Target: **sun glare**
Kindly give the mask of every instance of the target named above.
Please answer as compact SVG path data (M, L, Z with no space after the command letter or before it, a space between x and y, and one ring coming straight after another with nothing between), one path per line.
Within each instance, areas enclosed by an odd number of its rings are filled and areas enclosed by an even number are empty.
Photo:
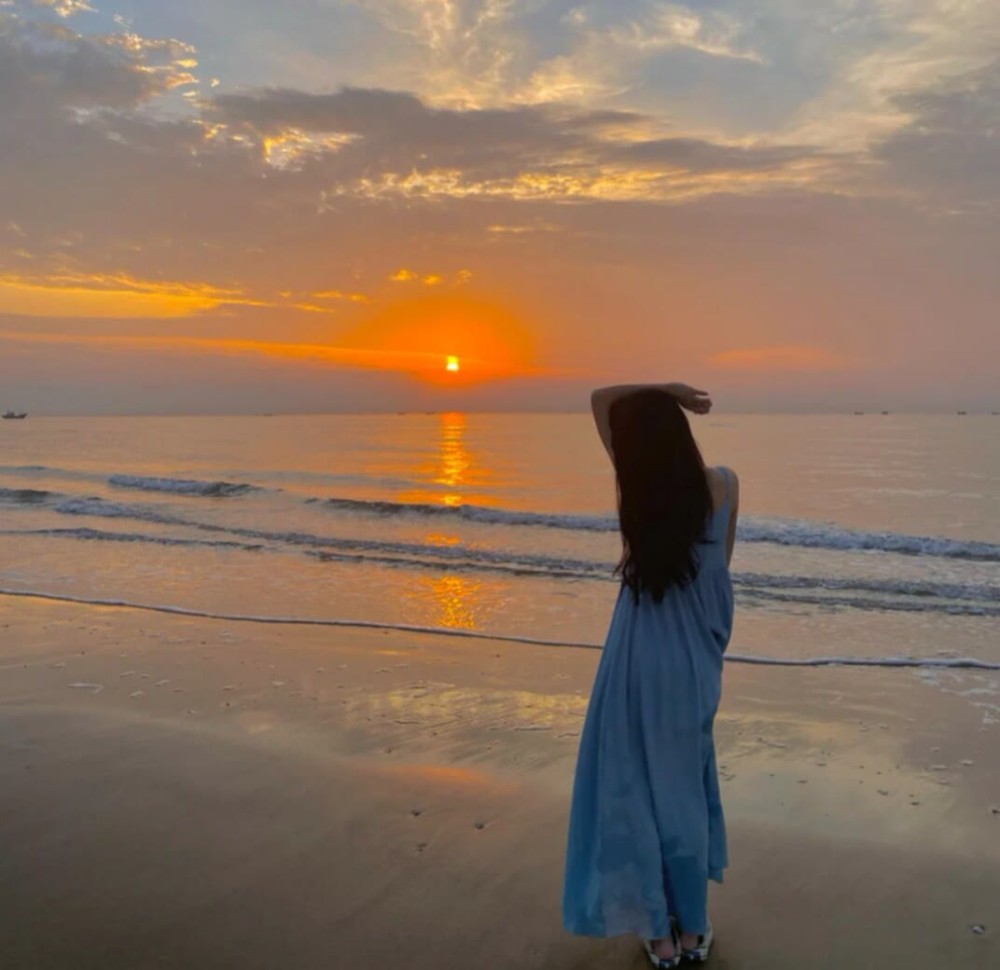
M524 374L533 368L534 340L512 311L496 303L462 294L442 294L392 304L375 311L374 315L340 337L338 343L343 348L378 352L385 368L410 373L432 383L441 382L471 384L481 381Z

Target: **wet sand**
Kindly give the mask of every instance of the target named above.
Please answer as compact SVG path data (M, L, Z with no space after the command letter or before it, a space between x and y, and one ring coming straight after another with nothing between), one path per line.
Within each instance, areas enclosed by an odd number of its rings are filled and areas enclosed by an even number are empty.
M0 964L4 969L331 968L638 968L647 966L635 940L594 941L567 937L559 926L559 898L567 806L576 746L597 653L364 631L275 628L4 598L0 618ZM732 857L725 887L712 887L717 968L1000 967L1000 724L956 691L977 689L971 675L947 674L944 692L909 671L728 667L717 737Z

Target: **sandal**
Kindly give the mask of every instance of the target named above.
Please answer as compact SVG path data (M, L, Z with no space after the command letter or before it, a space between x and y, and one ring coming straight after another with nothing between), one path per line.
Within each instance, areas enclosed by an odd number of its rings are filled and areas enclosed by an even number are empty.
M682 949L681 954L684 961L694 963L698 963L705 962L708 958L710 950L714 940L714 934L712 924L709 922L706 932L698 936L698 943L696 947L688 949Z
M656 954L654 948L655 940L644 940L644 949L653 967L659 970L670 970L680 966L682 958L682 950L678 933L675 922L671 918L670 925L670 934L675 950L674 956L667 958L661 957Z

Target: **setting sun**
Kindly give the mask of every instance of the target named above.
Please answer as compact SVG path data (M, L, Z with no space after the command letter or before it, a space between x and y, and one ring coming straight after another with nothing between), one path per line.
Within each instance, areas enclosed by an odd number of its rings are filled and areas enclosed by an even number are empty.
M395 302L373 312L372 316L337 338L342 350L356 350L378 355L376 366L409 373L429 382L461 380L464 384L531 373L534 369L534 342L528 329L512 310L491 301L466 294L436 294L415 299Z

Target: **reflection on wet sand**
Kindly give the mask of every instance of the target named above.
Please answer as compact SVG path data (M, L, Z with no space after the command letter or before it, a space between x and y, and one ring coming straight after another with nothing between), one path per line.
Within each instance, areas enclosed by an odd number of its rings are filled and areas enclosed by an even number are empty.
M432 577L422 577L421 586L427 589L433 598L436 610L434 624L447 628L475 630L477 626L476 619L476 604L479 599L482 583L454 575L444 575Z
M450 725L460 737L468 738L473 731L507 731L552 732L552 737L573 738L578 736L588 701L584 694L494 688L490 689L472 688L451 684L421 682L379 693L370 692L356 700L359 708L375 721L405 718L408 725L419 725L420 732L432 728L446 735ZM438 745L446 744L446 737L439 736Z

